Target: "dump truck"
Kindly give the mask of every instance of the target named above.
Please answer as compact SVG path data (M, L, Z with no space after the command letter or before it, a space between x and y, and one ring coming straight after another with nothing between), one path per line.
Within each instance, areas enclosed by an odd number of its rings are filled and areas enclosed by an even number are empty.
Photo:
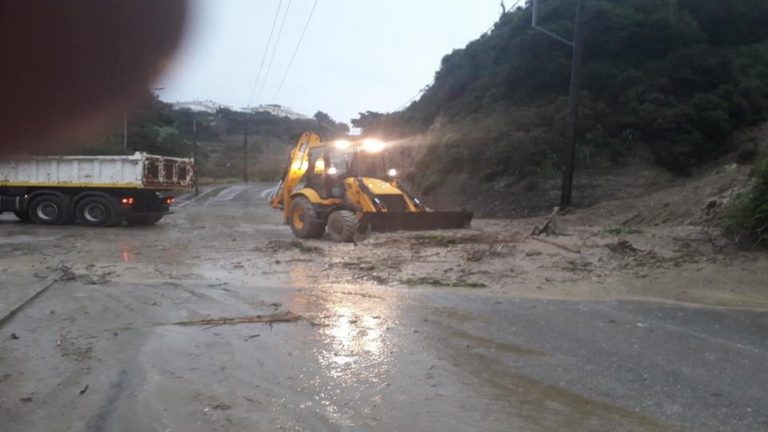
M270 198L271 206L283 211L284 222L290 226L295 236L299 238L319 238L326 234L333 240L341 242L350 242L369 232L382 232L406 230L458 229L469 227L474 213L463 211L446 212L432 210L406 190L399 178L398 168L388 166L386 142L370 138L342 139L325 143L317 133L305 132L290 152L290 159L281 179Z
M0 212L11 212L22 221L45 225L61 225L73 223L96 227L115 226L125 222L134 225L154 225L170 212L170 207L174 200L172 191L189 188L194 185L194 163L192 159L158 156L136 151L134 155L86 156L28 156L0 159Z

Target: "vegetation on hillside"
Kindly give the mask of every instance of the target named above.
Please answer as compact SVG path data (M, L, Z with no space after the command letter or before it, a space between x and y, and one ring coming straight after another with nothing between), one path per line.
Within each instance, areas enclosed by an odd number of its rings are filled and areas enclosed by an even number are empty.
M583 165L593 162L620 163L629 155L650 152L658 164L682 174L731 150L729 138L733 132L768 118L768 2L757 0L586 0L586 45L579 138L578 162ZM461 171L486 181L502 176L556 172L557 155L567 127L567 102L571 48L531 28L531 6L505 13L490 32L444 58L432 85L404 111L388 114L366 112L352 123L395 139L426 134L427 143L442 146L416 165L414 180L423 187ZM570 39L576 0L541 0L539 22L550 30Z
M104 136L101 140L97 139L88 142L73 144L62 148L61 152L69 154L122 154L126 152L124 148L124 126L127 125L127 142L128 152L140 151L171 156L189 156L192 151L191 141L187 140L182 133L179 121L169 104L162 102L149 92L144 96L141 108L125 117L125 125L122 121L112 126L113 132Z
M752 185L749 190L737 195L726 211L726 231L733 236L737 242L747 242L753 245L768 245L768 159L765 159L755 165L752 172Z
M168 156L193 157L194 124L196 124L198 144L197 157L198 173L203 177L211 179L224 179L243 178L245 163L251 179L274 180L286 161L288 149L304 131L316 130L330 139L349 130L346 124L335 122L328 114L318 111L313 119L292 119L273 115L267 112L250 113L221 109L214 113L196 112L186 109L176 110L169 104L148 93L141 107L127 118L127 152L124 148L123 124L113 126L114 132L97 141L72 147L66 151L70 154L120 154L141 151ZM248 142L247 158L244 143L246 133Z

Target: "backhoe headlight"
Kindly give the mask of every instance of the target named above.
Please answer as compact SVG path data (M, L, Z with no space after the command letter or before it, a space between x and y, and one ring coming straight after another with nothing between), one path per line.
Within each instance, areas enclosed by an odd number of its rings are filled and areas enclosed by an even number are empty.
M350 148L351 146L351 142L347 140L336 140L333 145L337 149L342 150L346 150Z
M334 166L330 166L327 171L327 174L333 176L337 174L338 172L337 168Z
M372 153L377 153L382 151L385 147L384 142L374 139L365 139L362 143L362 149L367 152Z
M389 169L387 173L389 177L396 177L398 173L396 169L392 168L390 169Z

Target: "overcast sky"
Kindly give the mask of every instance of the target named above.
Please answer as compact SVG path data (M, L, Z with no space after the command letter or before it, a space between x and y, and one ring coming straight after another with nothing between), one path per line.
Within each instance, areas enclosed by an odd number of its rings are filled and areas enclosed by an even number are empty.
M290 3L272 67L268 68L271 53L266 58L262 73L263 89L261 98L257 99L261 86L257 86L251 104L279 103L309 116L322 109L339 121L347 121L365 110L388 112L396 110L431 81L444 55L478 37L494 24L501 11L500 0L318 0L318 4L290 72L279 95L275 96L315 0L282 0L281 10L273 36L274 45L286 7ZM158 92L162 99L171 102L208 99L237 107L248 105L280 0L194 0L192 16L185 41L172 67L158 85L165 88Z

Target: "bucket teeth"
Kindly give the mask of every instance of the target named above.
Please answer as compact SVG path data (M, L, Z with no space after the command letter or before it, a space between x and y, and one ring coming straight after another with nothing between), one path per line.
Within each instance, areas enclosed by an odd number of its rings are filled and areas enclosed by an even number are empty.
M359 225L361 230L370 230L375 232L412 231L443 229L460 229L469 227L473 216L473 212L381 212L379 213L364 213L360 220Z

